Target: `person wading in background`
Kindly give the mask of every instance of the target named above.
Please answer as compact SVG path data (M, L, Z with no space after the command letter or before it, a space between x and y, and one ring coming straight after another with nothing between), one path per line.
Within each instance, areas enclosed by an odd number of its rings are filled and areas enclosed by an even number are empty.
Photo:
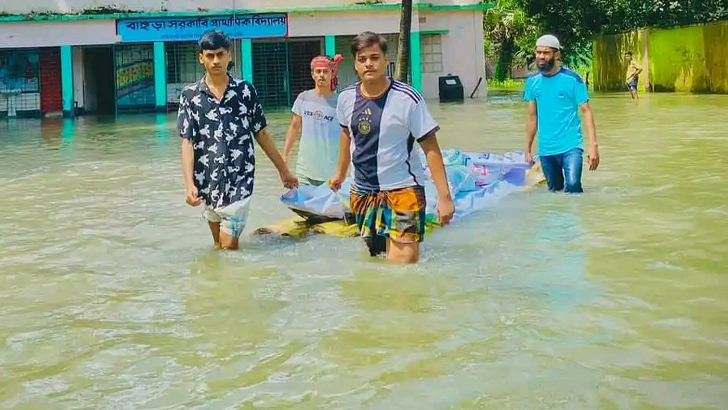
M527 162L532 162L532 146L538 131L538 154L549 191L564 191L571 193L583 193L581 182L583 162L583 139L579 112L583 117L589 139L587 158L589 170L596 170L599 164L599 157L596 132L593 115L586 86L578 74L561 66L559 62L561 46L557 38L551 35L545 35L537 39L535 53L539 71L528 77L525 85L524 100L528 102L528 110L525 153Z
M642 67L635 62L632 52L628 51L625 54L625 58L628 64L626 76L626 82L632 99L635 100L639 99L637 88L638 84L639 76L642 71Z
M333 58L322 56L315 57L311 62L311 75L314 81L314 88L303 92L298 95L292 108L293 115L287 131L283 157L287 164L296 139L300 136L300 145L297 159L296 174L301 184L316 185L322 185L336 170L338 162L340 127L336 118L336 104L338 96L335 92L338 82L337 78L338 66L344 58L340 54Z
M361 81L341 92L337 104L337 117L342 129L339 166L329 185L334 191L340 189L351 162L354 169L354 179L350 193L351 210L355 217L357 227L368 246L372 256L385 252L389 261L400 263L418 262L420 245L425 236L426 208L424 187L425 177L419 154L415 150L415 142L419 143L425 154L438 195L437 214L441 223L448 225L455 211L447 180L441 152L436 137L439 127L431 115L422 96L410 86L387 77L387 42L381 35L371 32L363 32L355 38L351 48L355 61L355 69Z
M231 41L223 31L213 30L205 33L198 42L200 51L199 60L205 69L205 74L198 82L186 86L181 93L177 124L182 141L181 147L182 165L187 203L192 206L205 205L204 216L207 220L216 246L225 249L238 249L238 239L246 225L254 183L255 156L254 151L254 138L277 169L284 186L290 188L297 186L298 182L288 169L266 128L267 121L253 84L228 76L227 69L230 58Z

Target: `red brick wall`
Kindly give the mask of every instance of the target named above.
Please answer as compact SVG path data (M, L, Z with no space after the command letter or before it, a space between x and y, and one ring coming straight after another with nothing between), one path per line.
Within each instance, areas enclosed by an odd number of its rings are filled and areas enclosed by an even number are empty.
M47 49L42 49L40 53L39 66L40 74L40 107L41 113L58 112L63 111L62 96L61 73L60 51L59 48L49 48Z

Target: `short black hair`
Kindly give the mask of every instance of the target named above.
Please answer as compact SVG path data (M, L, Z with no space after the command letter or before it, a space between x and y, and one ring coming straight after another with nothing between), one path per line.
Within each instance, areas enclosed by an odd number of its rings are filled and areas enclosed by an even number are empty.
M357 35L354 39L351 46L351 52L354 57L357 53L363 49L378 45L385 56L387 52L387 42L385 38L380 34L369 31L365 31Z
M216 50L222 48L229 51L231 48L231 41L225 32L218 29L210 30L205 32L198 41L200 53L202 53L206 50Z

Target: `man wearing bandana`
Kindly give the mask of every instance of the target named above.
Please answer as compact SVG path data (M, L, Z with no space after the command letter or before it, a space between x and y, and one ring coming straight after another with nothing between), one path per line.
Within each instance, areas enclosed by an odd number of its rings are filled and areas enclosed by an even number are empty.
M525 153L527 162L532 162L532 146L538 131L538 152L542 169L550 191L563 191L577 194L583 192L581 181L583 161L583 138L579 114L581 114L589 140L587 159L589 169L595 171L599 164L599 157L595 125L586 86L580 75L560 65L561 47L558 39L552 35L545 35L537 39L535 53L539 71L528 77L525 85L524 100L528 102L527 131Z
M311 75L314 82L314 88L300 93L293 104L292 111L293 115L287 131L283 157L287 164L296 139L300 136L300 145L297 159L296 174L301 184L316 185L322 185L335 171L338 164L340 127L336 119L337 94L336 94L338 66L343 59L342 55L337 55L333 58L326 56L317 56L311 62Z

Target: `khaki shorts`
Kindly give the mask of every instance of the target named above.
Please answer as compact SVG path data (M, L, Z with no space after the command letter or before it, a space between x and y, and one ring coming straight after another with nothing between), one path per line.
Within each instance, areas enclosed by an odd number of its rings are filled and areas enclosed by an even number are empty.
M308 185L319 186L324 184L327 182L324 180L315 180L303 175L297 175L298 181L299 179L299 184L304 185Z
M239 201L223 207L217 208L207 205L206 206L202 216L211 223L219 223L221 231L233 238L238 238L242 233L246 226L249 214L251 195Z

